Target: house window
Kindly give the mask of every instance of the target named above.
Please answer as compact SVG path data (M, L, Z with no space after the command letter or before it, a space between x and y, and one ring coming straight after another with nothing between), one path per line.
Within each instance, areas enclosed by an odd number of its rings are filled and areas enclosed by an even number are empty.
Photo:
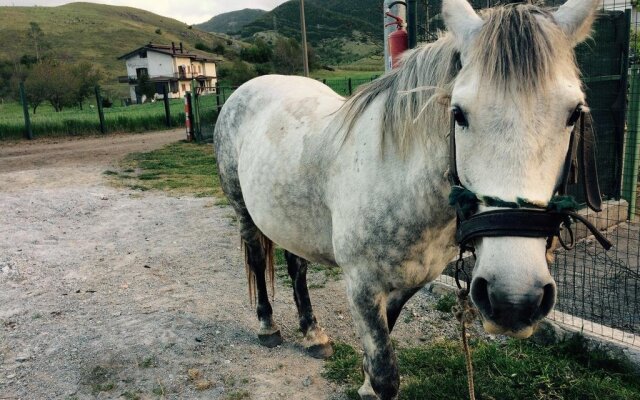
M139 55L140 58L147 58L147 52L148 51L144 50L140 52Z
M191 66L187 66L187 71L190 75L191 71Z
M181 87L183 92L186 92L186 86L183 82L181 85Z
M140 77L144 75L148 76L148 69L146 68L137 68L136 71L137 78L140 79Z
M177 93L179 91L178 88L178 82L174 81L171 81L170 84L170 91L173 93Z

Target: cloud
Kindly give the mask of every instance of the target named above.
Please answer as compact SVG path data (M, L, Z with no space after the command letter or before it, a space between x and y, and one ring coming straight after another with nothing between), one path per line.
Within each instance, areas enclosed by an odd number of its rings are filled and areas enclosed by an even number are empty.
M215 15L231 11L247 8L254 8L270 10L285 2L287 0L236 0L232 1L224 0L182 0L178 1L168 0L101 0L99 1L85 0L90 2L113 5L134 7L179 20L189 24L201 23L206 21ZM0 0L0 6L56 6L69 3L69 0Z

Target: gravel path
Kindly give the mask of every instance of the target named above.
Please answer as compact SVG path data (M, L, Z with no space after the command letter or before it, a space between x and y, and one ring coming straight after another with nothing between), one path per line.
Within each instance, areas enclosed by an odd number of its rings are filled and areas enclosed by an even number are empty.
M214 206L213 198L174 197L159 193L111 188L102 173L129 152L151 150L184 137L181 130L149 134L112 136L90 139L3 143L0 149L0 379L0 399L105 399L118 398L219 399L231 398L274 399L317 399L340 398L341 388L321 377L323 362L304 355L290 288L278 282L274 305L275 319L280 325L286 343L272 350L260 346L255 335L258 323L253 310L249 306L244 269L232 209ZM403 344L415 344L438 337L454 337L457 331L451 317L433 310L433 295L423 291L410 302L401 316L394 336ZM317 317L334 340L358 345L346 303L343 280L316 278L319 287L310 290Z

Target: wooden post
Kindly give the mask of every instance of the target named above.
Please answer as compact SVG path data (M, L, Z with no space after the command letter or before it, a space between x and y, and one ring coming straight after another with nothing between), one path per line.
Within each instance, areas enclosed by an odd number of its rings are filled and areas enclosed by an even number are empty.
M163 86L163 98L165 113L165 119L166 125L167 127L171 127L171 118L169 102L167 86Z
M103 106L102 99L99 86L95 86L95 93L99 118L100 128L101 133L104 134L106 133L105 121L104 116Z
M216 110L219 112L221 108L220 95L220 87L218 81L216 81L215 92L216 90Z
M352 79L350 78L348 78L348 92L349 96L351 96L353 92L352 81Z
M25 123L25 137L30 140L34 139L33 138L33 134L30 120L28 103L27 103L25 91L24 86L24 82L20 82L19 87L21 100L22 104Z
M309 65L308 58L307 37L306 26L304 6L304 0L300 0L300 16L301 20L302 42L303 58L304 76L309 78Z

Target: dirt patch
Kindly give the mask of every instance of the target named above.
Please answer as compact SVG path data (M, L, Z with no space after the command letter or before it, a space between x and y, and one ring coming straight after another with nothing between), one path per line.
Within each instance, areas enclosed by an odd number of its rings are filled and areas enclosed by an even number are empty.
M0 314L0 394L9 399L53 398L70 399L109 398L234 399L314 399L341 398L341 388L321 377L323 362L303 354L291 289L279 281L274 304L275 316L286 343L274 349L261 348L256 338L257 318L249 305L242 258L232 209L214 206L215 198L180 197L108 187L103 173L129 152L150 150L183 138L181 130L152 134L113 136L91 139L11 144L0 149ZM453 318L433 309L432 295L424 291L411 301L401 316L394 336L402 344L414 344L440 336L452 337L457 334ZM329 278L310 292L318 319L333 339L358 346L345 297L344 281Z

